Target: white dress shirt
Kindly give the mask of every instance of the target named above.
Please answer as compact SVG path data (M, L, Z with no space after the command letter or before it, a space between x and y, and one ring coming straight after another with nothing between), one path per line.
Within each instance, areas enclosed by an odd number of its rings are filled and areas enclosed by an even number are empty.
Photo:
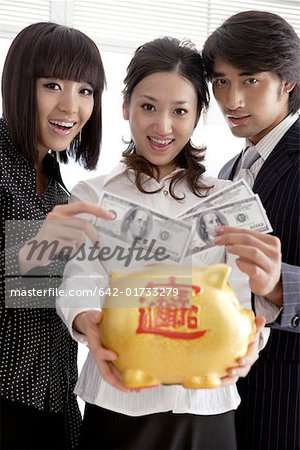
M156 412L171 411L175 413L189 413L207 415L223 413L237 408L240 399L235 385L211 389L187 389L177 385L171 386L161 386L136 393L124 393L114 388L102 379L91 353L89 353L78 380L75 391L84 401L124 414L134 416L144 415ZM119 164L112 172L107 175L81 182L72 191L71 202L87 202L98 204L104 191L121 196L141 205L159 212L171 218L177 218L186 210L199 204L199 198L190 191L185 180L181 180L176 187L175 193L180 196L185 193L185 200L177 201L169 194L169 181L166 177L159 182L149 178L145 186L148 191L163 187L162 191L154 194L145 194L139 191L126 174L124 164ZM73 321L77 314L92 308L100 310L102 298L98 295L84 296L74 294L89 288L91 293L97 288L108 286L109 274L111 270L118 269L121 262L115 261L80 261L72 260L67 265L64 278L64 282L60 289L64 289L64 296L59 297L57 301L57 309L58 313L67 326L72 336L80 342L86 343L85 337L75 331L72 327ZM226 261L233 268L229 280L239 300L246 307L251 308L248 277L240 272L235 263L235 258L230 255L225 255L225 248L216 246L193 259L193 265L202 266ZM211 195L232 182L208 177L204 179L207 184L215 186L210 190ZM112 238L101 234L101 245L107 245ZM135 264L141 265L141 260ZM116 246L115 242L110 244Z

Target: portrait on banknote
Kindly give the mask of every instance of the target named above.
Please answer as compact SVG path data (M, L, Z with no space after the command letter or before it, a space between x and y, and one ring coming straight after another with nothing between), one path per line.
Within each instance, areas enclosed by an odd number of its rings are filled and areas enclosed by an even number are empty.
M147 238L151 232L152 226L152 217L150 211L146 209L139 207L132 207L125 215L121 224L121 234L123 239L128 242L133 242L135 238Z
M221 213L214 210L210 210L202 213L197 217L196 224L196 229L201 239L206 243L214 243L215 235L215 226L228 225L226 218Z

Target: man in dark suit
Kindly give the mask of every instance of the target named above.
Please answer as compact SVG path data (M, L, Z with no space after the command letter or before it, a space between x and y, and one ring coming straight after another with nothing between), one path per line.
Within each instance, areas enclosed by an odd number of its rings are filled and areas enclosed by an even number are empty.
M208 78L212 83L214 96L233 134L238 137L246 138L244 150L224 166L220 173L220 178L236 179L245 176L255 192L259 194L273 228L273 234L281 240L282 253L281 276L276 288L262 297L253 294L253 306L257 314L265 316L271 329L270 337L258 360L245 379L240 379L238 385L242 400L237 412L237 436L239 449L300 449L299 391L300 377L299 369L300 293L299 245L300 233L299 226L300 154L300 122L298 113L300 106L300 39L292 27L282 18L277 15L260 11L247 11L232 16L213 32L204 45L203 56ZM248 237L233 235L232 230L225 228L218 242L232 247L234 253L238 255L240 268L250 276L250 286L258 256ZM243 164L251 152L253 156L248 164ZM269 256L270 262L273 256L270 249ZM261 265L266 264L262 256Z

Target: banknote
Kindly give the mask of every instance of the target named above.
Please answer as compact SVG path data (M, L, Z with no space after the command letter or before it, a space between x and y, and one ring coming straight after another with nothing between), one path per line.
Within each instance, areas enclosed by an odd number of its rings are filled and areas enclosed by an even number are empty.
M205 209L217 206L242 200L249 197L254 195L252 190L244 179L241 179L227 186L223 189L214 194L210 195L202 200L200 198L198 204L194 207L190 208L184 212L178 217L182 219L196 212L199 212Z
M180 263L186 254L191 236L193 224L170 218L157 212L123 198L104 191L99 206L113 213L116 219L109 221L97 218L94 224L99 231L117 239L131 246L137 244L141 247L148 249L153 253L159 248L165 249L165 254L169 256L170 260Z
M189 247L187 252L187 256L206 250L214 246L215 231L215 227L219 225L225 225L252 230L265 233L271 232L272 228L258 195L253 196L236 202L203 210L192 214L185 218L184 221L193 225L192 235Z

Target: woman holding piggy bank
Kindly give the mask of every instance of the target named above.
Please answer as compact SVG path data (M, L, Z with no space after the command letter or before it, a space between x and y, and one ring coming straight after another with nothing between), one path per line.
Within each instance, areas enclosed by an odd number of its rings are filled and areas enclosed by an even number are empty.
M237 362L237 367L228 369L228 376L224 377L220 387L212 389L188 389L178 385L160 385L152 388L135 390L124 386L119 372L113 363L118 355L102 346L99 328L103 296L97 295L98 289L109 287L109 273L121 266L121 262L92 260L78 261L73 260L66 266L63 296L57 299L57 309L76 341L88 343L90 351L76 387L75 391L86 403L80 448L115 449L235 449L234 411L240 402L235 383L239 376L246 376L259 353L258 336L264 324L264 319L256 318L257 332L255 340L249 347L246 356ZM132 140L123 154L123 160L110 174L80 183L72 191L71 202L87 201L98 205L104 191L114 196L121 195L123 208L128 210L134 202L171 220L177 218L190 208L196 207L200 199L221 190L229 182L204 176L203 150L192 146L191 137L203 109L208 106L209 96L200 55L191 42L165 37L148 42L137 49L127 69L124 92L123 115L130 125ZM236 267L243 264L243 271L249 276L253 292L258 295L267 295L278 282L278 270L269 269L280 264L278 240L274 237L250 231L221 226L216 229L215 247L205 252L205 261L193 257L193 265L206 265L226 261L232 265L232 286L242 304L251 308L248 278ZM100 239L101 245L116 245L116 238L112 230L110 237L102 233ZM71 295L75 289L92 289L94 296L85 298ZM223 245L224 234L234 236L235 244L225 249ZM277 249L270 265L270 258L261 258L266 248ZM168 234L164 229L160 234L167 244ZM130 267L141 267L141 261L136 261ZM245 245L248 251L245 258Z

